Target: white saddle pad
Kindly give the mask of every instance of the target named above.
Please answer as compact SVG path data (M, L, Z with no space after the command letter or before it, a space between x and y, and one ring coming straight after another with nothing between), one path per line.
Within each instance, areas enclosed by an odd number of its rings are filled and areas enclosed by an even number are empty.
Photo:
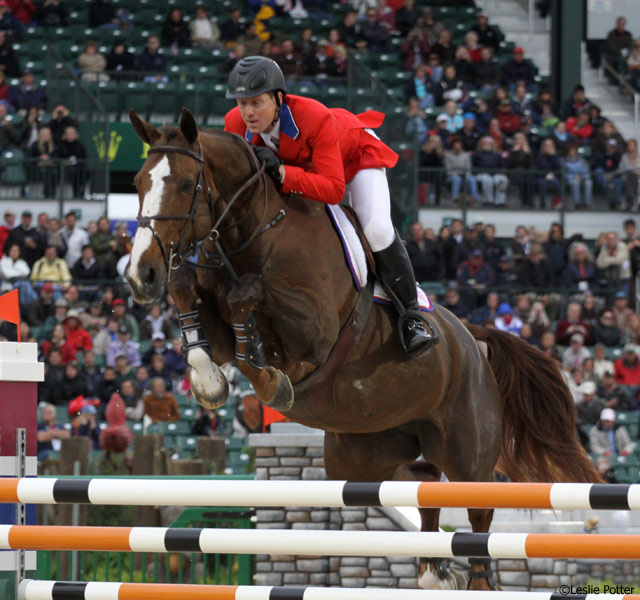
M354 227L341 206L337 205L326 205L330 217L343 246L346 261L352 275L354 283L359 292L367 283L369 274L365 253L358 235ZM418 299L422 312L433 312L433 305L429 298L420 286L416 283ZM374 302L391 306L391 302L382 285L376 280L374 288Z

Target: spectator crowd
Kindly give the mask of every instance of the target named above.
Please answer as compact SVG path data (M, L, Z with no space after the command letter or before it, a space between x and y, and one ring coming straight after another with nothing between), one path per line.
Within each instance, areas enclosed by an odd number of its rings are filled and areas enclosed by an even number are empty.
M595 454L620 455L632 452L636 442L628 436L621 440L605 432L617 430L616 411L640 413L640 319L636 305L628 300L636 297L635 277L640 271L640 238L634 219L627 219L620 235L614 231L603 233L591 244L579 234L566 239L561 224L553 223L547 233L519 225L510 241L497 239L493 225L477 223L466 229L458 218L443 226L436 232L415 222L409 230L407 248L418 280L435 290L441 285L443 305L465 322L504 331L522 338L559 362L576 405L581 436L586 446Z
M515 192L525 207L555 208L563 203L570 208L591 208L595 192L601 195L611 209L638 210L638 179L640 172L637 140L623 138L612 122L603 116L599 107L586 96L584 87L578 84L569 98L555 99L549 88L540 84L531 61L527 60L522 47L514 47L511 56L502 56L498 35L483 14L478 15L477 22L465 35L463 44L456 46L451 40L451 32L436 25L427 7L419 18L433 24L425 29L415 25L402 48L404 65L414 72L407 84L407 115L405 134L418 140L422 187L420 198L425 205L439 203L446 190L454 201L498 207L507 205L509 187Z

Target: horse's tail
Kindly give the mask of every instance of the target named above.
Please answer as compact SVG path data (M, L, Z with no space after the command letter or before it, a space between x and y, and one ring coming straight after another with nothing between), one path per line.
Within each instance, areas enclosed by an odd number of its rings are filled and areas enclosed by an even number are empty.
M497 468L514 481L567 482L598 482L602 481L578 439L576 427L574 402L556 361L517 337L500 331L473 326L468 326L475 340L486 342L489 349L489 361L498 385L503 423L501 456Z

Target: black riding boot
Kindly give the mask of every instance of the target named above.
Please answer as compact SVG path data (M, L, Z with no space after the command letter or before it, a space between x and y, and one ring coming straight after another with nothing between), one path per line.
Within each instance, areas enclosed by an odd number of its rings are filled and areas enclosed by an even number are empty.
M428 350L440 341L438 335L434 328L429 324L420 309L417 297L415 277L407 252L402 241L396 232L395 238L391 245L382 251L374 252L378 278L382 282L399 314L399 328L402 345L408 354L420 354Z

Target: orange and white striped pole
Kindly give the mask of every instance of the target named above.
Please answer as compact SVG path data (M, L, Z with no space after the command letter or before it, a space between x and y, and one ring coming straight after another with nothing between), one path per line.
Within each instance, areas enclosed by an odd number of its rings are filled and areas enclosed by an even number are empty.
M39 526L1 526L0 531L0 549L103 551L126 552L166 552L253 554L291 554L347 556L387 556L509 558L607 559L640 560L640 535L534 534L504 533L401 532L367 531L262 530L179 528Z
M597 593L587 594L565 594L545 592L491 592L424 590L360 588L304 588L253 586L220 586L164 584L106 583L97 582L81 583L25 580L20 587L19 600L291 600L501 600L507 597L511 600L597 600L603 597ZM607 600L640 600L640 594L620 594L606 595ZM624 590L623 586L616 587Z
M474 482L405 482L391 481L372 483L337 481L294 481L280 480L264 481L149 479L134 478L108 479L7 478L0 480L0 503L19 503L47 504L68 503L143 506L279 506L340 507L361 506L384 507L449 507L571 510L640 510L640 484L520 483Z

